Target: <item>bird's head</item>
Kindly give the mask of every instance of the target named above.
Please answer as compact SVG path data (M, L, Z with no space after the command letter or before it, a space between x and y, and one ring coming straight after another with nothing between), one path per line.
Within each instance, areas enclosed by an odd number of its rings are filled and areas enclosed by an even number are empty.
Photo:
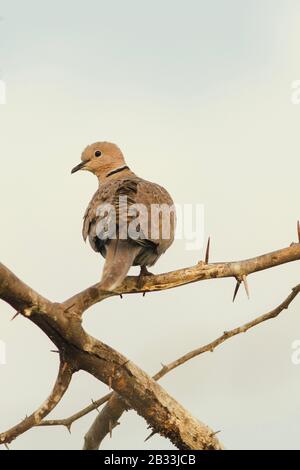
M123 154L116 144L108 142L96 142L86 147L82 153L81 158L81 163L72 169L71 173L74 173L80 170L84 170L89 171L93 173L100 179L104 178L112 172L126 165Z

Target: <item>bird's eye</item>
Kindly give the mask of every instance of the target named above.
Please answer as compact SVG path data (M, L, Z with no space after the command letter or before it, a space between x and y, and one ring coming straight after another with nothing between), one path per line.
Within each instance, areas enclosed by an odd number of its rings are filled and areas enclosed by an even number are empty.
M95 152L95 156L98 157L100 157L102 153L100 153L102 152L98 150Z

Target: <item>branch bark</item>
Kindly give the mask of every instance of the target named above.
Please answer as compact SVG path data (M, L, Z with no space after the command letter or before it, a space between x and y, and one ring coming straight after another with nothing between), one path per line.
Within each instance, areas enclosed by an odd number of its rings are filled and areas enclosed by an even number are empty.
M28 417L26 416L24 420L7 431L0 434L0 444L5 444L9 443L13 440L18 436L33 427L38 425L46 415L48 415L56 406L60 402L70 383L72 377L73 371L72 367L66 362L61 362L56 382L50 395L40 407L33 413Z
M268 320L275 318L286 309L287 309L300 292L300 284L298 284L280 305L268 312L243 325L226 332L211 342L188 353L182 356L176 360L162 367L160 371L153 376L153 379L158 380L174 369L194 358L206 352L213 352L215 348L219 346L230 338L242 333L246 332L250 329ZM120 396L114 393L107 397L108 402L100 413L95 419L93 423L84 438L84 450L97 450L100 446L103 440L117 424L123 413L127 410L126 405Z
M84 443L83 450L97 450L101 444L101 443L107 434L112 434L112 430L119 424L119 420L125 410L129 409L123 399L117 394L113 393L108 402L105 406L101 411L94 421L92 425L84 437Z
M137 277L127 277L122 286L112 293L102 292L97 284L74 296L61 304L51 302L26 285L4 266L0 263L0 297L43 330L58 348L67 363L72 365L73 371L81 369L88 372L106 384L111 385L114 391L121 396L127 406L134 409L145 418L153 430L170 439L180 449L220 449L221 445L212 430L194 418L161 387L143 371L115 350L87 334L82 328L81 319L83 312L94 304L111 296L129 293L156 291L175 287L200 280L233 276L240 282L248 274L300 259L300 243L286 248L254 258L236 262L207 264L202 261L193 267L145 278L141 287ZM21 425L13 433L14 437L24 431L27 426Z
M291 246L252 258L238 261L205 264L202 260L196 265L191 267L177 270L167 273L156 275L143 277L143 283L138 277L132 276L128 276L122 284L113 292L104 292L99 289L99 284L90 287L77 294L63 303L64 307L69 309L76 308L82 312L82 313L95 304L112 296L135 293L161 291L204 280L220 278L232 277L240 281L243 281L243 276L247 276L252 273L272 268L287 263L300 260L300 243L293 243Z
M141 369L115 350L91 337L83 330L79 313L73 309L68 309L59 304L54 304L40 296L21 281L3 265L0 265L0 297L6 301L43 330L73 366L74 370L85 370L111 387L125 399L129 406L136 410L155 430L171 440L180 449L220 449L221 445L210 428L197 420ZM14 437L25 430L22 425L15 430Z
M42 420L37 426L65 426L71 433L71 427L74 422L82 417L95 410L98 410L99 407L107 402L112 395L114 393L112 392L108 394L95 401L91 402L93 403L76 413L75 413L67 418L61 419L56 419Z

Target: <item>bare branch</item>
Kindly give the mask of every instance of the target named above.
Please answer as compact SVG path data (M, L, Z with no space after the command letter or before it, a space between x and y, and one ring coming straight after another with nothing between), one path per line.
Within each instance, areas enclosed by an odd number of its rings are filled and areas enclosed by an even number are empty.
M194 418L161 387L143 371L122 355L107 345L88 335L83 329L81 323L81 313L97 302L112 295L128 293L158 291L206 279L218 278L231 276L242 281L248 274L300 259L300 244L296 243L287 248L254 258L238 262L205 264L202 262L193 267L155 276L145 276L141 287L136 277L127 277L123 284L114 293L100 292L98 284L78 294L62 304L53 303L38 294L20 280L4 266L0 263L0 297L41 328L54 343L73 368L73 370L85 370L112 388L117 394L121 395L127 407L131 407L146 419L152 429L170 439L180 449L220 449L221 445L212 430ZM20 430L36 425L44 415L40 414L37 419L29 417L17 426ZM163 374L175 367L170 364L157 374ZM10 436L6 433L2 433L2 442L8 442ZM189 358L180 358L182 364ZM109 420L109 431L112 427L112 420ZM14 436L15 428L9 431Z
M18 436L22 434L31 428L39 424L43 418L51 412L61 400L69 385L72 377L73 371L70 365L65 362L61 362L59 370L57 379L53 389L50 395L40 407L33 413L28 417L27 417L18 424L7 431L0 434L0 444L5 444L9 443L13 440Z
M97 400L92 402L92 404L84 408L83 409L67 418L63 419L51 420L44 420L39 423L38 426L64 426L70 431L72 424L77 420L83 417L92 411L96 410L98 407L107 402L112 395L113 394L112 392L108 394Z
M75 370L85 370L106 384L111 384L114 391L121 395L131 408L135 409L155 430L173 442L178 448L187 449L220 449L221 445L209 427L197 420L141 369L112 348L90 336L83 330L78 312L75 307L52 303L40 296L27 286L5 267L0 264L0 297L6 301L42 329L64 355ZM28 423L21 423L21 429L27 429ZM29 423L29 427L39 422L33 419ZM6 434L3 442L8 438Z
M152 276L144 276L142 284L138 277L134 276L128 276L122 284L113 292L104 292L99 289L99 284L92 286L76 295L64 302L64 307L67 308L71 305L76 305L77 311L83 312L95 304L111 296L143 292L149 292L169 289L195 282L204 280L220 278L233 277L241 281L243 280L243 276L290 262L300 260L300 243L295 243L290 246L273 252L249 259L239 261L207 264L201 262L192 267Z
M118 420L127 408L126 404L118 394L113 393L109 401L96 418L84 438L84 445L83 450L97 450L103 440L107 434L111 434L112 429L119 424Z
M287 309L292 302L300 292L300 284L298 284L281 304L272 310L241 326L233 329L224 333L213 341L184 355L178 359L162 367L160 371L153 376L153 379L159 380L171 371L192 359L206 352L213 352L215 348L223 343L230 338L239 334L244 333L250 329L266 321L276 317L286 309ZM111 420L115 426L126 409L126 405L120 396L115 393L109 396L110 400L99 415L95 419L89 430L85 436L85 441L84 450L97 450L108 433L108 424ZM155 433L154 430L146 440L150 439Z
M269 312L264 314L249 322L241 326L226 332L213 341L207 344L188 353L176 360L165 366L156 374L152 377L156 380L158 380L164 376L172 370L185 363L191 359L196 357L206 352L213 352L216 347L223 343L230 338L239 334L244 333L250 329L266 321L276 317L286 309L288 308L291 303L296 297L300 292L300 284L299 284L293 288L292 291L284 301L278 306Z

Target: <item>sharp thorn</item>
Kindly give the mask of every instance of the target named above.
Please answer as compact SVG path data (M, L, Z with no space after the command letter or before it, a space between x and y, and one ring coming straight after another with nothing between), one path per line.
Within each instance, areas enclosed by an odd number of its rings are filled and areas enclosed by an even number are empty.
M11 319L12 322L19 314L20 316L20 312L17 312Z
M120 298L123 299L122 293L121 295L120 293Z
M206 249L205 258L205 264L208 264L209 260L210 248L210 237L208 237L207 245Z
M147 437L146 438L144 441L145 443L147 441L157 433L156 431L152 431L150 435Z
M232 302L234 302L236 297L239 290L239 288L241 283L238 279L237 281L234 292Z
M110 438L112 438L112 428L113 430L112 425L112 420L109 420L109 430Z
M69 433L71 434L71 428L72 422L71 424L67 424L66 426Z
M7 450L10 450L8 444L6 443L4 444Z
M93 399L91 400L92 404L96 407L94 408L100 415L100 412Z
M245 276L244 274L242 278L245 289L248 299L250 299L250 295L248 283L246 274Z
M299 244L300 242L300 222L298 219L297 223L297 227L298 239Z
M59 353L59 351L57 350L50 350L50 352L55 353Z
M210 435L210 437L212 437L221 432L221 430L217 430L219 431L212 432Z
M146 293L147 292L143 292L143 297L145 297Z

